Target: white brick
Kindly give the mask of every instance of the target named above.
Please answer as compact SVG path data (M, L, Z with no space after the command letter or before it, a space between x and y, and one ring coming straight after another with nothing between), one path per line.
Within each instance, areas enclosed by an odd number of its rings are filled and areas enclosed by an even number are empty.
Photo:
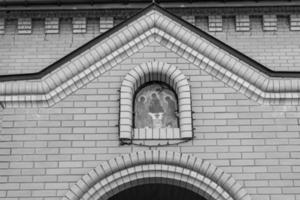
M183 19L189 23L193 25L195 25L195 16L189 15L191 16L182 16L182 20Z
M32 19L30 18L18 18L18 27L17 25L18 33L21 34L31 34L32 32Z
M277 16L275 15L263 15L263 30L266 31L276 31L277 29Z
M86 25L87 21L85 17L74 17L72 21L72 27L73 33L86 33Z
M5 33L5 18L0 18L0 35Z
M114 26L114 18L112 17L100 17L99 23L100 33L103 33L110 29Z
M300 15L298 14L293 14L295 15L290 15L290 20L289 18L290 22L289 20L290 24L290 30L295 31L300 31Z
M249 15L237 15L235 19L236 31L250 31L250 20Z
M223 30L223 25L222 16L218 15L210 15L208 18L208 30L212 32L219 32Z
M53 18L45 18L45 33L52 34L59 33L59 18L55 17Z

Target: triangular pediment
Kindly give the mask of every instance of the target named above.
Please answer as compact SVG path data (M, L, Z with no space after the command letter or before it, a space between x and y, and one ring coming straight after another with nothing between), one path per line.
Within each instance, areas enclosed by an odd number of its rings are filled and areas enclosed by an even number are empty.
M165 10L154 3L134 16L103 34L99 36L40 72L31 74L11 75L0 76L0 101L6 106L51 106L112 68L150 43L155 41L192 63L201 70L203 70L252 99L261 103L277 103L283 101L294 102L298 103L300 95L300 73L294 72L274 72L250 58L190 24Z

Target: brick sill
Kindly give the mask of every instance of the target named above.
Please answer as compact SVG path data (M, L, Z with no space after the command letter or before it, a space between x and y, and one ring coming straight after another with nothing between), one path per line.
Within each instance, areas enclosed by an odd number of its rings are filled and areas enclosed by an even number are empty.
M155 139L180 139L180 129L178 128L173 128L167 127L165 128L135 128L133 131L133 139L150 139L148 140Z

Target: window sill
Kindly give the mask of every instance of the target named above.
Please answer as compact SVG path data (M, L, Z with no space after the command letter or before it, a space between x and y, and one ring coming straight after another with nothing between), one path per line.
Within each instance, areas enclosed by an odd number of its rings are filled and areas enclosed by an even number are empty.
M168 127L164 128L135 128L133 132L133 139L141 139L145 140L150 139L148 140L157 139L180 139L180 128L173 128Z

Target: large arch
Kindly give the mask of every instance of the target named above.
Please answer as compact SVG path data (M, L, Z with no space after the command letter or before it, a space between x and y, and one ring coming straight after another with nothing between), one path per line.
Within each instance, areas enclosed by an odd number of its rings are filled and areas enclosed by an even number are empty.
M160 183L174 185L182 187L191 190L209 200L252 200L240 184L235 181L232 177L213 165L203 160L193 156L174 152L155 150L150 150L131 153L112 159L101 164L80 179L76 184L72 186L69 192L64 196L62 200L106 200L115 194L128 188L143 184L154 183Z

